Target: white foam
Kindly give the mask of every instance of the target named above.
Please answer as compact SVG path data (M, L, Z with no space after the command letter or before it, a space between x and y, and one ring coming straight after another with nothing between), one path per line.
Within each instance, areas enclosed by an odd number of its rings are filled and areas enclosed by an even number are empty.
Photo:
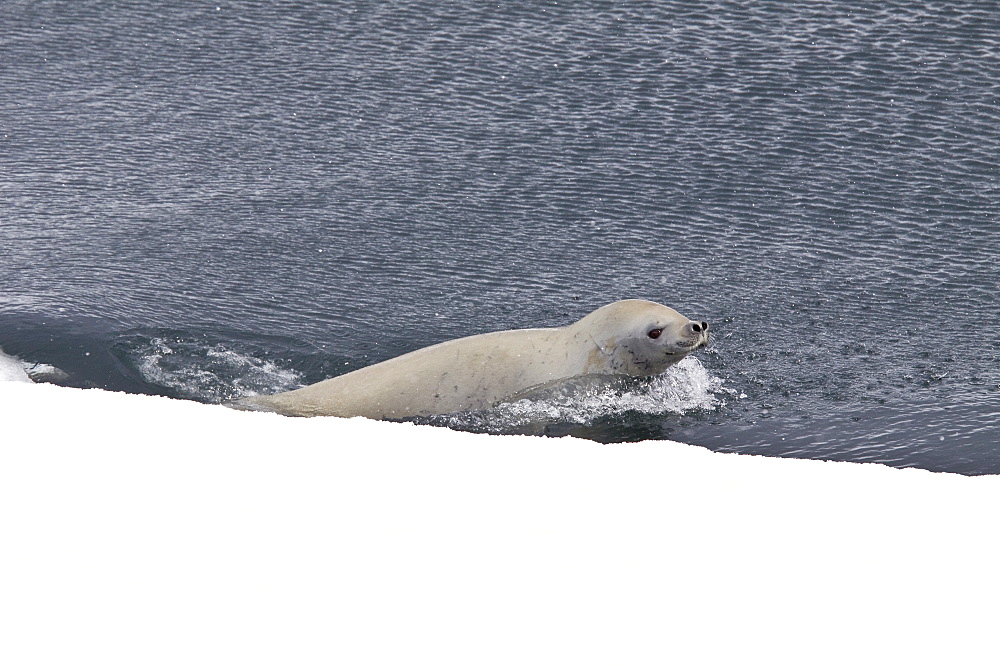
M588 425L602 419L635 412L651 415L684 414L700 410L711 410L725 403L721 395L730 392L723 387L723 381L711 375L697 359L688 357L650 381L637 382L631 379L611 381L603 377L595 377L593 382L576 382L544 392L539 396L501 404L482 415L455 415L448 422L460 427L466 422L484 423L502 428L513 428L524 425L552 423L570 423Z
M697 358L687 357L664 373L653 378L650 382L631 386L624 393L609 389L584 398L580 411L590 419L602 415L616 415L634 411L649 414L682 414L697 410L712 410L723 401L715 394L724 388L722 380L709 374Z
M291 389L301 384L301 376L293 370L282 368L270 361L230 349L221 344L206 346L189 342L172 342L162 337L153 337L148 343L148 350L143 351L136 361L139 372L147 382L174 390L185 397L211 402L218 402L241 396L263 392L267 393Z

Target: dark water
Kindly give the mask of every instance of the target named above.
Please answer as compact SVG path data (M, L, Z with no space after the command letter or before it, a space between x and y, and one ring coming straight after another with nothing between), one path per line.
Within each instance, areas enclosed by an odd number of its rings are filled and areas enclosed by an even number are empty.
M652 298L714 325L715 343L684 369L637 394L617 390L526 411L551 434L573 433L604 441L672 438L737 452L878 462L968 473L1000 473L1000 184L1000 5L990 2L595 2L222 2L5 1L0 9L0 345L27 360L51 363L70 373L65 383L211 400L307 383L445 339L497 329L561 325L619 297ZM518 431L526 419L501 412L440 419L459 428Z

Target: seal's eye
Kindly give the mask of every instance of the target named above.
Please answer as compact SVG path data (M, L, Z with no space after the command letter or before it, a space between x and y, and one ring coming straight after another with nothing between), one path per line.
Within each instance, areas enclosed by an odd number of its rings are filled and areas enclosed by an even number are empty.
M662 329L653 329L648 332L648 334L649 338L653 339L657 339L662 333Z

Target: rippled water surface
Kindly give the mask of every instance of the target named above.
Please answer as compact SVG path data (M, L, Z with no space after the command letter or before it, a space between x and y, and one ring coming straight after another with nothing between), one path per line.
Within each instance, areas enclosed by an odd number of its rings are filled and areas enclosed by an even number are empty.
M596 389L572 397L431 421L465 429L580 435L606 442L669 437L728 451L877 462L967 473L1000 473L1000 186L1000 8L989 2L605 2L539 3L323 2L139 3L7 0L0 10L0 346L27 361L53 364L69 373L66 383L219 401L238 395L294 387L449 338L499 329L563 325L616 298L643 297L713 323L715 342L680 369L645 386Z

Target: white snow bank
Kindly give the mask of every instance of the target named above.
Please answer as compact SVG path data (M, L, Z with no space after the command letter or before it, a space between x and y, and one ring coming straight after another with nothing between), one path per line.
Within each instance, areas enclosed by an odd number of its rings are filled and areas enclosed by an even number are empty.
M6 666L573 666L641 666L994 665L999 596L996 527L1000 477L973 478L871 465L727 455L671 442L606 445L581 440L473 435L439 428L334 418L295 419L151 397L17 383L0 383L4 422L0 458L0 661Z
M18 359L6 354L0 349L0 382L30 382L30 379L23 366Z

